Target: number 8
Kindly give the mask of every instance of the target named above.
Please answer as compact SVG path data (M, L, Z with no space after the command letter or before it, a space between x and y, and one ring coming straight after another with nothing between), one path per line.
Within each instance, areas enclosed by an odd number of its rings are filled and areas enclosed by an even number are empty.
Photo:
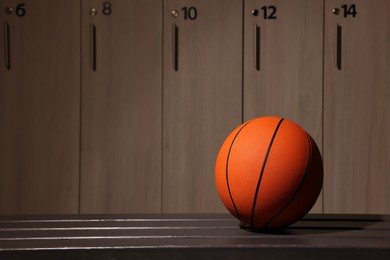
M112 6L110 2L104 2L103 5L103 14L106 15L110 15L112 12L111 6L112 8Z

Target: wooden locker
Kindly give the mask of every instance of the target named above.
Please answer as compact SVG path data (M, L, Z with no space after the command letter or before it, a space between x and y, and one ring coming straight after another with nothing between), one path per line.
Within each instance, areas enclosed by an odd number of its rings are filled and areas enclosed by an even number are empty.
M325 2L325 23L324 112L324 144L325 158L324 209L326 213L390 213L390 151L390 51L390 2L385 0L366 1L360 0L343 2L332 0Z
M161 167L162 89L162 1L152 0L114 0L110 1L96 0L82 0L82 9L82 120L81 192L81 213L159 213L161 209Z
M80 33L79 26L80 16L78 0L61 1L39 0L22 2L10 0L0 2L0 20L1 24L0 43L0 185L0 214L40 214L79 213L79 178L80 82Z
M270 1L260 0L244 0L244 78L243 82L244 92L244 104L243 109L244 121L257 117L273 115L289 119L301 125L314 139L322 151L322 112L323 86L322 82L323 62L323 0L298 0L290 1L274 0ZM322 200L321 195L311 212L322 212Z
M163 81L163 158L162 213L182 213L225 212L226 210L220 200L215 186L214 173L215 160L220 147L227 136L242 120L242 0L219 0L203 1L197 0L191 1L165 0L164 5L164 50Z

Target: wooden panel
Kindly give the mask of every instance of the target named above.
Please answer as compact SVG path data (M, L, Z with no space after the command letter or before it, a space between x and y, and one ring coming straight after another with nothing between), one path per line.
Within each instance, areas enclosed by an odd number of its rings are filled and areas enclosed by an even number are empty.
M125 215L51 216L35 218L1 218L0 223L0 259L101 259L218 259L333 259L390 259L390 215L309 215L286 229L267 231L240 229L237 220L230 215L221 214L183 215Z
M81 212L118 213L147 212L161 212L161 151L162 63L162 2L155 0L108 1L89 0L82 2L82 42L83 46L82 75L82 154L81 177ZM90 27L95 25L96 45L96 70L91 66L93 34ZM91 9L96 9L97 13L94 17L90 14Z
M79 161L80 65L79 0L53 1L48 0L22 1L26 4L17 8L21 1L1 1L0 12L1 33L0 46L0 186L0 214L14 214L77 213L79 208ZM5 65L5 27L7 23L9 27L9 69ZM10 14L4 13L5 7L11 7L14 11Z
M245 19L244 50L244 121L261 116L274 115L284 117L297 123L307 130L315 140L321 151L322 149L322 92L323 20L323 1L319 0L272 1L246 0L244 15ZM312 212L322 212L322 200L321 195ZM258 31L256 36L256 25Z
M351 14L344 18L344 9L339 1L326 1L325 16L325 104L324 133L325 167L325 212L372 213L390 213L390 171L390 102L390 25L389 20L390 2L385 0L345 2ZM336 40L335 31L338 24L341 29L339 36L341 43L340 54L341 59L340 68L336 68ZM351 4L355 4L357 15L353 18ZM335 7L340 9L339 15L335 15L331 12Z
M163 111L163 212L215 212L226 211L217 194L214 178L214 167L217 154L221 144L228 134L241 122L242 78L242 1L234 0L190 1L166 0L164 4L164 78ZM174 67L174 24L178 29L177 56L177 72ZM172 17L171 12L176 10L179 14L178 18ZM195 11L191 8L196 8L197 16L193 21ZM188 8L187 21L184 8Z

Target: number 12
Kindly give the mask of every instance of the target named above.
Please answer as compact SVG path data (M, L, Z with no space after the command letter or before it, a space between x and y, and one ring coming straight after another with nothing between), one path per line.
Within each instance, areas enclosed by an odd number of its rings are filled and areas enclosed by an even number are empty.
M261 9L263 12L264 19L277 19L276 14L277 8L275 6L271 5L269 6L263 6Z

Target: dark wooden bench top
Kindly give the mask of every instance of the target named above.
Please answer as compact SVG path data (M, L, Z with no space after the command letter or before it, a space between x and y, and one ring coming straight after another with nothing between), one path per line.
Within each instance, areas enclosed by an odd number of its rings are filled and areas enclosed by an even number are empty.
M248 229L241 229L237 220L226 214L201 214L199 215L80 215L58 216L30 216L0 217L0 259L111 259L221 259L225 260L232 259L354 259L383 259L390 260L390 215L310 215L288 228L266 233Z

